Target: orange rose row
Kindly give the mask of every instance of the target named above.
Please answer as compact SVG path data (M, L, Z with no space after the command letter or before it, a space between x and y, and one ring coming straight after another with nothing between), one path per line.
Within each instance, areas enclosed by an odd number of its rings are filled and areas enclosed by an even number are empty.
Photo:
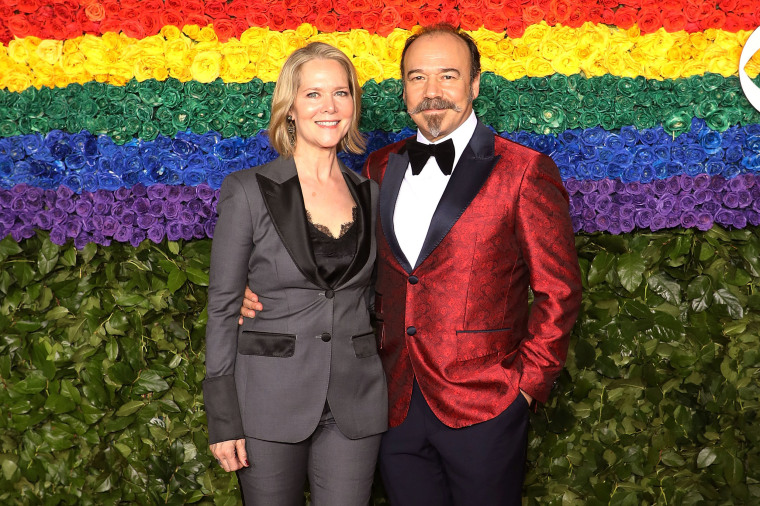
M303 0L283 2L264 0L82 0L5 0L0 3L0 42L6 43L16 37L36 36L45 39L69 39L88 33L99 35L108 32L123 32L130 37L141 38L158 33L162 26L213 25L221 41L240 36L250 26L266 27L278 31L295 28L307 22L322 32L346 31L360 29L386 36L395 28L409 29L415 26L445 21L470 31L482 27L497 32L506 32L509 37L520 37L527 26L543 21L550 25L580 27L584 22L601 23L627 29L637 23L642 33L651 33L662 27L669 32L681 31L696 32L711 28L732 32L755 29L760 23L760 16L754 0L713 0L709 2L694 0L390 0Z

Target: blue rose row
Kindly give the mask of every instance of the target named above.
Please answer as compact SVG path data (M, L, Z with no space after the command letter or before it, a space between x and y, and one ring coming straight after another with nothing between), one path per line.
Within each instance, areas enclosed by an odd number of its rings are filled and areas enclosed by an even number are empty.
M10 234L17 242L31 237L41 230L49 232L52 242L61 245L72 239L78 249L91 242L107 246L113 241L128 242L136 246L146 239L157 243L165 240L212 238L217 217L215 211L219 192L204 182L196 186L158 184L147 186L139 183L129 188L123 187L113 191L99 190L77 194L64 185L52 190L21 184L9 189L0 189L0 239ZM586 180L568 179L565 183L570 199L570 212L576 232L605 232L616 234L631 232L636 229L653 231L678 227L707 230L716 223L724 227L740 229L760 225L760 175L743 174L730 179L702 174L693 177L684 174L647 183L635 182L625 183L616 179Z
M277 156L264 133L248 138L224 138L217 132L202 134L181 131L173 138L160 136L152 141L135 140L119 146L107 135L95 136L85 131L75 134L53 131L45 135L31 134L0 139L0 187L9 188L23 183L45 189L55 189L62 185L78 193L103 189L111 191L140 184L147 186L158 184L196 186L204 182L213 188L219 188L224 177L231 172L264 163ZM549 155L558 165L563 179L593 180L614 179L625 183L640 182L646 183L682 174L693 176L703 174L731 179L738 175L760 173L760 124L730 127L724 133L709 129L702 119L694 119L689 130L674 139L660 127L640 130L628 125L613 133L598 127L580 130L567 130L558 135L541 135L522 132L500 134ZM410 129L397 132L372 132L368 134L368 152L414 134ZM367 155L341 155L343 161L354 170L360 170Z

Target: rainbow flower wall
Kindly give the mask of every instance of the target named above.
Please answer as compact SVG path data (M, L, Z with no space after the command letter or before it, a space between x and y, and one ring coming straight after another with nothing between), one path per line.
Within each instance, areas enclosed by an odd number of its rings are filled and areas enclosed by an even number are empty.
M398 2L386 6L381 2L210 2L169 0L140 2L3 2L0 32L0 235L20 241L43 229L57 245L73 238L75 244L174 240L213 236L215 191L229 172L263 163L276 156L264 135L273 85L282 62L292 50L316 39L334 44L352 57L364 88L362 127L369 137L370 150L412 134L400 95L398 58L408 31L418 24L447 20L471 32L482 52L484 76L475 111L495 132L553 156L572 197L572 213L576 231L616 233L679 227L707 230L715 223L736 229L759 224L760 116L744 98L737 77L739 53L750 32L760 22L751 2L730 0L694 4L676 0L648 3L580 2ZM346 163L360 171L363 157L345 158ZM760 67L751 61L747 71L755 77Z
M417 27L445 20L470 32L481 50L483 74L475 111L496 133L553 156L568 191L588 296L574 336L568 370L546 415L535 418L526 488L533 504L699 504L732 504L760 499L758 441L757 384L760 266L760 113L749 104L739 84L738 63L743 46L760 21L757 0L230 0L0 0L0 265L0 330L8 335L0 344L0 401L10 410L0 425L16 432L0 439L0 502L29 503L47 495L50 504L126 502L235 504L234 480L215 469L206 453L199 382L203 375L202 341L209 240L213 235L218 189L225 175L275 158L265 133L275 78L289 52L311 41L323 41L341 48L357 66L363 89L361 130L367 134L370 151L414 134L402 101L398 63L405 38ZM358 172L366 156L340 156ZM745 67L757 84L760 56ZM732 422L713 421L710 413L730 413ZM625 348L631 335L651 337ZM380 488L373 492L374 504L385 504ZM739 336L746 349L729 343L729 336ZM639 443L646 430L662 431ZM725 429L734 443L720 441Z

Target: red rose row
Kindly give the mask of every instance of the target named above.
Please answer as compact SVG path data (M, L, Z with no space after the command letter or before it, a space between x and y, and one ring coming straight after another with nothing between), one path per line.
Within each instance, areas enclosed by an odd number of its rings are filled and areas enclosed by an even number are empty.
M520 37L527 26L543 21L550 25L580 26L585 22L602 23L626 29L637 23L642 33L652 33L661 27L670 32L684 30L691 32L714 28L732 32L755 29L760 23L760 15L753 0L397 0L304 0L297 2L281 0L95 0L0 0L0 42L6 43L16 37L34 36L61 40L76 37L86 33L99 34L122 31L130 37L140 38L156 34L163 25L213 25L221 41L238 36L250 26L268 27L273 30L293 29L304 23L310 23L322 32L345 31L363 29L385 36L395 28L409 29L414 26L446 21L470 31L481 27L513 37Z

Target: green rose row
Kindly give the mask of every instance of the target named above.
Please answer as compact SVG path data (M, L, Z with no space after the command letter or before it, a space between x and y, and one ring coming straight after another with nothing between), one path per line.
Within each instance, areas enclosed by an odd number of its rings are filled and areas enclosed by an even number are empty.
M675 80L647 80L643 78L621 78L610 75L590 78L557 74L543 78L526 78L510 81L492 73L485 73L481 78L480 93L474 108L482 120L500 132L524 131L542 134L558 133L567 129L601 127L610 131L630 124L642 130L660 125L670 134L677 135L689 129L692 117L703 118L711 130L722 131L735 124L760 123L760 113L754 109L743 95L738 78L710 74ZM179 131L191 130L199 134L214 130L226 137L254 135L268 124L270 103L274 84L257 78L247 83L209 83L147 80L143 82L130 81L123 87L94 82L58 88L28 89L20 93L0 92L0 138L37 132L44 134L55 129L71 132L87 131L111 136L117 144L122 144L135 137L151 140L160 134L172 137ZM371 80L364 84L362 130L398 131L413 124L406 113L401 96L402 85L399 80L390 79L377 83Z

